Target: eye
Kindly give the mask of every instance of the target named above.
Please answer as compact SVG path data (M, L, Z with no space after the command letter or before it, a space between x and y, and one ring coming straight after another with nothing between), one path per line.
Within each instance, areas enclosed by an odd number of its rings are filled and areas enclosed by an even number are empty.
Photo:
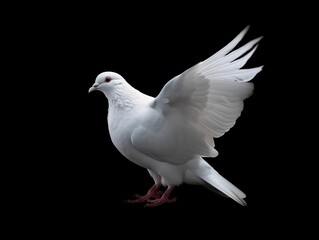
M109 76L107 76L104 81L108 83L109 82L113 79Z

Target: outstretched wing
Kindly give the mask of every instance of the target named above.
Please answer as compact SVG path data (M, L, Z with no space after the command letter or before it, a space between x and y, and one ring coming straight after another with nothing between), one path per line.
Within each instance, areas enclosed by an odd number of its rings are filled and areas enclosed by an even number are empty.
M238 36L222 49L209 58L187 70L183 73L170 80L155 99L151 106L159 115L160 125L153 132L152 127L146 128L142 127L137 130L135 135L132 136L132 142L135 147L141 151L157 159L174 163L180 163L195 155L214 157L218 154L214 147L214 142L213 138L217 138L221 136L233 126L243 110L243 100L250 96L253 91L253 84L248 82L255 77L256 74L261 71L262 67L246 69L241 69L256 50L259 41L261 37L251 41L236 50L232 51L239 42L240 42L248 30L247 26ZM153 144L145 144L145 142L150 142ZM182 158L175 159L182 155Z

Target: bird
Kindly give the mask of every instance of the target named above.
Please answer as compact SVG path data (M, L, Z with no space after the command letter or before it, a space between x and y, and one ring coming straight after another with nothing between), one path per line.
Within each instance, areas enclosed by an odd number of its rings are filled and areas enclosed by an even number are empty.
M263 66L243 69L242 68L255 52L259 42L263 36L256 38L241 46L236 48L249 29L249 25L225 46L205 60L198 63L187 69L167 82L157 96L153 97L143 93L131 86L120 74L109 71L98 74L93 85L89 89L89 93L93 91L100 91L106 96L108 103L107 124L112 143L123 156L132 162L146 169L155 182L145 195L135 195L126 203L143 203L145 207L155 207L176 201L176 197L171 196L174 188L183 184L202 185L232 199L241 205L246 206L245 193L235 186L212 167L206 160L217 157L218 152L215 148L214 139L222 136L234 126L244 107L244 100L252 95L254 86L251 80L262 70Z

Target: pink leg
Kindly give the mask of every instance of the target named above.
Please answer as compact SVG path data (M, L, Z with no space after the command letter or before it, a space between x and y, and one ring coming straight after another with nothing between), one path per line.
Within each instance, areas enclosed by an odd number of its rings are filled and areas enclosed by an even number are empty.
M162 195L162 191L160 191L158 190L162 187L161 186L160 184L154 184L149 190L146 195L142 196L137 194L133 196L137 199L127 200L127 203L137 203L144 202L151 199L152 198L160 198Z
M155 199L148 199L147 202L150 202L144 206L147 207L153 207L161 205L165 203L172 203L176 201L176 197L169 199L169 197L172 192L174 188L174 186L169 186L162 196L162 197Z

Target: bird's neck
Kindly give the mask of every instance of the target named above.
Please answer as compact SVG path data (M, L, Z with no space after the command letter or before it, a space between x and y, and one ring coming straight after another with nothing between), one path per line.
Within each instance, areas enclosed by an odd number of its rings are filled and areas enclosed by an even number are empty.
M121 111L128 111L135 107L137 104L138 99L143 95L142 93L137 90L127 83L126 83L116 88L116 90L111 93L107 95L107 97L109 101L109 108L110 110Z

